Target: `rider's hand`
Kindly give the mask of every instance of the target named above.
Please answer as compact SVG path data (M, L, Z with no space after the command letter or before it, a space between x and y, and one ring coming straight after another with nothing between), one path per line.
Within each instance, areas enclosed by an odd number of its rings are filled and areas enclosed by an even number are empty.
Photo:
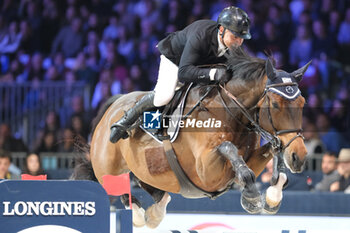
M215 81L220 82L226 83L226 82L230 80L232 75L230 71L229 71L225 68L217 68L214 78Z

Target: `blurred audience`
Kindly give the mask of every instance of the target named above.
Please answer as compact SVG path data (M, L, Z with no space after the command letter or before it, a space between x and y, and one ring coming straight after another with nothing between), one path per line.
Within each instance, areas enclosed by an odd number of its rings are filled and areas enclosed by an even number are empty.
M337 182L332 183L330 187L330 191L334 192L337 191L342 191L346 193L350 193L350 148L344 148L340 151L338 159L338 168L337 170L340 175L340 177Z
M43 152L58 152L58 149L57 138L54 132L48 131L44 133L41 140L40 139L39 145L35 150L36 153Z
M86 127L84 127L84 121L82 116L78 114L75 114L71 116L70 127L72 129L73 135L80 136L87 141L88 133L89 133Z
M341 55L340 57L341 61L345 63L346 64L350 64L350 59L348 55L350 51L350 8L346 9L344 21L340 24L338 35L337 39L341 49L340 48Z
M332 184L338 180L339 180L340 176L337 170L337 158L335 153L331 152L328 152L323 155L322 160L322 169L323 177L321 181L315 185L315 190L318 191L331 191L330 188L331 184Z
M260 190L265 190L270 186L270 182L272 177L273 171L273 159L272 159L266 164L265 169L261 174L259 180L260 178L261 184Z
M81 31L81 23L82 25L81 18L77 17L72 20L72 21L70 25L62 28L54 40L52 47L52 53L56 53L58 51L62 51L64 56L67 58L73 57L77 55L80 50L82 49L84 40L83 35Z
M20 177L10 172L9 170L11 163L11 157L9 152L2 149L0 149L0 179L19 179Z
M314 123L304 119L303 124L304 136L305 138L304 142L308 153L307 156L310 156L316 154L322 153L325 151L325 147L323 143L320 139L318 131L316 126Z
M312 54L313 44L311 35L310 30L307 25L299 25L296 32L296 36L292 41L290 45L289 52L289 61L292 66L296 67L301 66L305 64L311 60L312 56Z
M25 163L25 168L23 172L23 174L28 174L33 176L44 175L45 173L42 168L41 161L39 155L36 153L29 153L26 158Z
M10 129L9 125L2 123L4 124L0 124L0 149L12 152L24 151L28 150L27 149L25 145L21 139L16 139L16 138L12 136L11 127Z
M70 128L65 128L63 131L62 135L62 139L63 140L59 141L59 146L58 151L61 152L73 152L74 150L74 133L72 129Z
M339 153L340 149L347 146L349 144L348 143L339 131L333 127L331 125L329 117L325 114L323 113L319 115L318 114L316 121L316 123L318 127L321 141L322 141L328 151L333 151L337 153Z

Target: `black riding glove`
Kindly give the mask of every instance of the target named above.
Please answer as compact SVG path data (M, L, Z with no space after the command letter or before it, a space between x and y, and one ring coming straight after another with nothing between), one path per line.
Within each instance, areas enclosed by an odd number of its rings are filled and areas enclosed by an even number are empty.
M225 68L217 68L216 72L214 76L214 80L218 82L222 82L225 83L231 79L232 75L232 73Z

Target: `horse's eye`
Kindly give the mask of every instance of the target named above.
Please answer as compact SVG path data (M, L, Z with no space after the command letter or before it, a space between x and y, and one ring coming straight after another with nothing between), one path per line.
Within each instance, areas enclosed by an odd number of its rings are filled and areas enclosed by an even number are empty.
M273 108L280 109L278 103L277 102L273 102L272 104Z

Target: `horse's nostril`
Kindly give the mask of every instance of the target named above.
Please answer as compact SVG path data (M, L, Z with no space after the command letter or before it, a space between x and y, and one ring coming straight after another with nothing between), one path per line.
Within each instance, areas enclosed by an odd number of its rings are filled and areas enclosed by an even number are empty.
M296 168L297 168L299 164L299 160L296 154L296 153L293 152L292 155L292 163L295 169Z

